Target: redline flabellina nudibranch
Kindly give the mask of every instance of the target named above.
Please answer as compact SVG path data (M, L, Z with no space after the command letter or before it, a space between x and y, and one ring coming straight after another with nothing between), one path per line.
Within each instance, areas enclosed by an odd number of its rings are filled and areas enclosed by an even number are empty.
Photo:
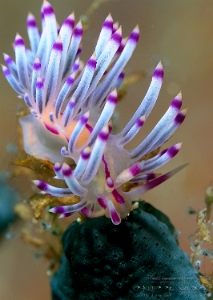
M17 34L14 42L15 56L15 62L10 56L3 54L7 65L2 67L5 77L13 88L25 102L31 114L20 118L24 139L24 148L27 153L37 158L49 160L54 164L55 178L65 181L67 188L59 188L39 180L34 181L35 185L44 193L59 197L75 195L79 196L80 200L77 204L53 207L50 211L58 214L62 217L67 217L79 211L87 217L91 218L105 215L110 218L115 225L119 224L122 218L126 217L132 209L132 202L138 200L144 193L168 179L182 167L180 167L164 175L160 176L154 171L171 160L180 151L181 143L174 145L151 158L143 160L144 155L148 154L164 144L181 124L186 116L186 110L180 111L182 103L181 92L174 98L166 112L146 138L135 148L128 150L124 148L139 132L154 106L159 94L163 80L163 67L160 62L154 71L149 89L139 107L124 128L118 134L112 134L112 126L111 119L116 106L118 90L124 77L123 69L130 58L137 44L139 37L139 27L135 27L127 39L122 39L121 28L116 25L110 14L104 22L94 52L85 65L79 60L83 30L81 22L75 23L74 13L70 15L58 29L53 7L45 0L41 9L42 18L42 32L40 33L33 15L29 14L27 20L27 27L31 50L27 49L21 36ZM128 191L123 191L122 186L128 182L134 187ZM69 159L75 162L76 167L72 169L69 164Z

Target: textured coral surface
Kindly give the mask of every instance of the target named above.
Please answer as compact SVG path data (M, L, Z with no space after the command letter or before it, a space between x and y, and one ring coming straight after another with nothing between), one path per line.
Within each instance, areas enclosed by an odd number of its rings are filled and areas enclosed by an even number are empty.
M104 217L96 219L91 219L81 224L75 223L70 226L66 231L63 237L63 242L65 254L62 258L61 265L58 271L53 277L51 281L53 300L84 299L179 299L206 299L206 293L189 261L188 255L180 249L176 241L174 228L167 217L146 202L142 202L137 210L132 211L130 215L117 226L113 225L110 220Z

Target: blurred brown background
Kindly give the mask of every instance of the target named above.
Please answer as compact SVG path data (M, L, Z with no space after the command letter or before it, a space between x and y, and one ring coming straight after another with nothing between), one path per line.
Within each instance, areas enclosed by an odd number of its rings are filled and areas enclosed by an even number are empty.
M128 35L135 25L139 24L141 35L138 46L126 69L127 72L143 70L147 72L146 78L130 88L125 100L118 107L120 114L120 123L125 124L137 108L149 85L152 71L154 67L161 58L165 68L165 81L158 102L142 131L135 141L135 145L145 136L165 111L173 97L181 90L183 94L183 107L189 107L188 115L185 122L169 142L169 145L183 141L182 150L174 160L160 170L167 171L181 164L189 162L188 166L173 178L159 187L147 193L143 198L168 215L181 234L180 245L189 253L189 247L188 236L194 232L196 227L195 218L185 213L189 205L200 210L204 205L204 195L205 189L211 182L213 178L213 138L212 134L213 94L213 1L207 0L119 0L111 0L106 3L93 15L91 27L84 37L82 58L86 61L92 53L103 21L110 11L114 20L122 24L124 37ZM33 259L34 250L17 239L11 240L0 240L0 300L43 300L50 299L49 280L45 273L48 266L43 260L37 260ZM26 15L30 11L39 18L41 1L21 0L0 0L0 53L4 52L13 55L13 50L11 45L17 31L27 40L25 25ZM17 140L16 126L17 122L15 115L18 107L21 103L0 72L1 92L0 99L1 103L0 116L1 123L0 128L1 141L0 145L1 161L0 170L8 170L9 161L15 158L15 155L6 153L6 144L11 143L16 144ZM52 0L51 3L54 7L59 24L74 10L77 19L84 13L92 2L91 0ZM11 184L16 185L16 178Z

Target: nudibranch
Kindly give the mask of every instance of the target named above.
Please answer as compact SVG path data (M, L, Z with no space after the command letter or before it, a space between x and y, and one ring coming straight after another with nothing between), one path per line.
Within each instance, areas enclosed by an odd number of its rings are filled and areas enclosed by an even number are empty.
M24 148L27 153L37 158L49 160L54 164L55 178L66 182L67 188L60 188L38 180L34 181L35 185L44 193L59 197L67 197L73 195L79 196L80 201L72 205L53 207L50 211L58 214L62 217L67 217L76 212L80 212L87 217L91 218L104 215L110 218L115 225L119 224L122 218L126 217L132 209L132 203L140 198L142 194L158 185L169 178L181 168L178 168L166 174L160 176L154 171L168 162L180 151L181 143L176 144L162 151L155 156L145 160L144 156L150 153L165 143L181 124L186 116L186 110L180 110L182 101L180 92L172 101L167 111L144 140L135 148L128 150L124 148L138 133L155 105L163 80L163 67L160 62L154 71L149 89L139 107L124 128L118 134L112 134L112 126L111 119L116 106L118 90L124 77L123 69L130 58L137 44L139 37L139 30L137 26L133 29L128 39L122 39L122 31L109 15L104 22L94 52L85 65L79 60L83 30L81 22L75 23L74 13L70 15L64 22L61 27L58 26L53 8L48 2L44 1L41 12L42 18L42 30L40 34L34 15L29 14L27 20L27 28L31 49L27 48L21 36L17 34L14 41L15 61L8 55L4 54L5 61L8 67L3 66L3 72L11 86L25 102L31 114L20 118L24 140ZM131 189L126 191L123 187L127 183L131 184ZM70 166L69 159L75 162L75 168Z

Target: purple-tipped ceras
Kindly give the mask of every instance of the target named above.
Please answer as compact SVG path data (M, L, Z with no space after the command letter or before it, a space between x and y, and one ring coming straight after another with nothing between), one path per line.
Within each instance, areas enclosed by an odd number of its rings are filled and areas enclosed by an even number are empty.
M177 144L144 161L144 156L164 144L181 124L185 118L186 110L180 111L182 100L180 92L171 103L167 111L147 137L136 147L128 151L123 147L131 141L140 130L155 104L163 81L163 67L160 62L154 71L150 86L142 102L132 117L123 129L118 134L112 134L112 126L111 119L116 106L118 90L124 77L123 69L130 58L137 44L139 37L139 30L136 25L127 40L122 38L121 28L115 25L110 14L103 24L94 52L85 65L79 59L83 30L81 22L75 23L74 13L70 15L58 29L53 7L45 0L42 7L42 31L40 35L34 15L30 14L27 19L27 27L31 50L27 49L21 36L17 34L14 42L15 54L15 61L8 55L4 55L7 66L3 66L3 71L8 81L16 92L23 98L31 113L19 119L24 137L24 148L27 153L38 158L49 160L55 164L54 168L57 179L65 181L67 188L59 188L38 180L34 181L35 185L44 193L59 197L75 195L80 197L79 203L73 205L53 207L50 211L54 213L59 213L61 217L67 217L79 211L87 217L96 217L104 215L111 218L114 224L119 224L122 218L126 217L132 209L132 201L139 200L142 194L158 185L176 173L181 167L161 176L154 171L168 162L179 152L181 144ZM131 182L131 189L124 192L123 185ZM76 167L72 169L69 164L69 159L74 160Z

